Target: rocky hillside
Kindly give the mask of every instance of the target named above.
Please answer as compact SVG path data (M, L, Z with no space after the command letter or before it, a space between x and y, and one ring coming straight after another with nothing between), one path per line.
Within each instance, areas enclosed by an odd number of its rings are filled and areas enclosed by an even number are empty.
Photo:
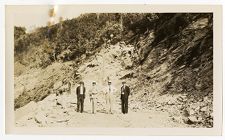
M103 87L109 77L119 89L122 80L126 80L132 89L132 95L129 106L131 111L139 113L144 112L155 111L167 113L166 119L172 122L177 123L186 127L213 127L213 39L213 33L212 14L193 14L189 13L179 14L171 13L168 14L86 14L74 19L65 21L59 24L48 27L42 27L31 33L26 34L25 29L21 27L15 27L15 109L16 112L23 112L27 107L35 102L46 101L46 99L51 97L56 83L71 82L75 86L80 79L84 80L88 87L92 80L96 80ZM27 113L17 113L22 115L17 116L23 116ZM173 125L165 125L167 128Z
M148 101L142 102L144 108L152 107L170 112L173 117L174 121L179 121L183 120L188 124L193 124L199 126L213 127L213 104L212 106L213 98L213 40L212 21L209 15L205 16L199 15L193 18L193 21L180 27L176 27L177 31L172 32L174 30L174 20L183 17L183 16L177 14L168 21L162 24L162 25L159 29L158 34L153 32L154 36L153 38L151 32L140 40L139 44L145 44L143 45L139 45L140 49L139 59L143 64L139 65L137 71L139 81L144 81L135 86L135 90L138 92L142 90L139 94L138 100L142 101L143 97ZM170 32L157 41L163 31ZM144 43L151 40L153 40L148 44ZM146 102L150 103L146 104Z

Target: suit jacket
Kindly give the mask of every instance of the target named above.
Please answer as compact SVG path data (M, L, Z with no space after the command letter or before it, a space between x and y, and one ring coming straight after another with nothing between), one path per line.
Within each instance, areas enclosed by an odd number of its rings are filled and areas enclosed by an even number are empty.
M122 85L121 90L121 99L125 98L129 98L128 97L130 94L130 88L127 86L124 87L124 90ZM123 91L124 93L123 95L122 93Z
M78 86L76 90L76 94L78 98L83 97L81 98L85 98L85 95L86 89L87 88L83 87L83 94L80 94L80 88L82 87Z

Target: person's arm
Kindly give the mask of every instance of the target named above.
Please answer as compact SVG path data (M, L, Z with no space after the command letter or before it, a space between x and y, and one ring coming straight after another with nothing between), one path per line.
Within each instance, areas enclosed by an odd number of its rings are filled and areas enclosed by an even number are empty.
M84 86L84 97L85 99L86 88Z
M88 90L89 97L92 98L92 91L93 89L92 88Z
M120 98L122 101L122 88L121 86L121 91Z
M128 97L130 94L130 89L127 85L128 91Z
M97 86L95 89L95 91L96 93L94 94L99 94L99 90Z
M78 88L80 87L77 87L76 90L76 95L78 96L79 89Z

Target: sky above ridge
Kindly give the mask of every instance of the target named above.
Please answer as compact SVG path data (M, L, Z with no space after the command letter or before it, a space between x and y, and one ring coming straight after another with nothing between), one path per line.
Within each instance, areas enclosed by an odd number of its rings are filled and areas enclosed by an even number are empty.
M17 26L21 26L26 28L28 32L38 27L47 26L48 21L53 21L56 23L60 22L59 21L59 17L61 17L64 19L62 20L70 19L78 17L81 13L82 11L79 9L75 8L71 6L59 6L45 5L31 6L27 5L29 6L19 6L15 7L16 12L14 15L14 25ZM53 8L53 7L56 9L55 16L51 18L50 16L49 18L49 10Z

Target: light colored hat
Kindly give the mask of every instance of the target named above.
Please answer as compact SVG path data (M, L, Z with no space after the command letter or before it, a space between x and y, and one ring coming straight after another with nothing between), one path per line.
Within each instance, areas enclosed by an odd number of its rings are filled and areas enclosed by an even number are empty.
M108 83L112 83L109 79Z

